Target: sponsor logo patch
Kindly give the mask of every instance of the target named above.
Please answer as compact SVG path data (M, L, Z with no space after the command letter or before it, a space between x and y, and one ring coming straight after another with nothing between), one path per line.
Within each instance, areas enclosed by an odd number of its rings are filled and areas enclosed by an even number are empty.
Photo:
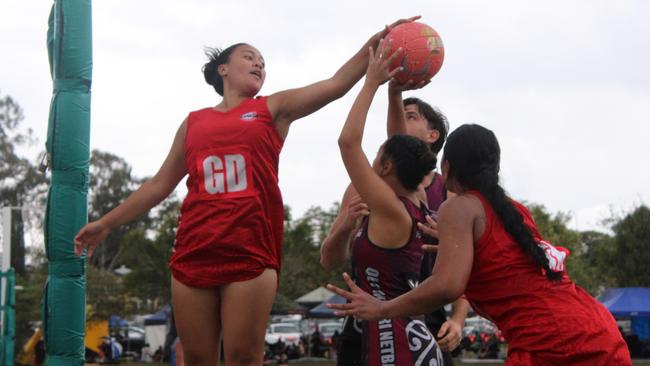
M257 118L257 113L255 112L248 112L241 115L240 118L243 121L251 121Z

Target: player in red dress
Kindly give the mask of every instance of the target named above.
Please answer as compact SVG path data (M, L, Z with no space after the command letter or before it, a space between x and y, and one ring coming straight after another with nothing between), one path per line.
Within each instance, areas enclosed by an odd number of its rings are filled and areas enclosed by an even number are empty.
M292 122L316 111L330 102L342 96L363 76L368 60L367 47L377 45L380 39L395 25L419 18L415 17L396 22L375 35L347 62L332 77L301 88L287 90L264 97L256 97L265 80L265 62L259 51L249 44L236 44L221 51L215 50L209 54L210 60L203 68L205 79L223 98L218 105L190 113L179 128L167 158L156 175L146 182L123 203L98 220L83 227L75 238L75 251L79 255L88 247L90 256L95 246L102 242L112 229L133 220L148 211L171 193L183 177L187 176L188 194L182 205L174 252L169 261L172 274L172 300L176 325L183 346L185 362L190 365L214 365L219 363L220 345L222 338L226 362L230 365L262 365L265 328L276 291L280 264L284 212L277 179L279 153Z
M502 331L509 345L507 365L631 365L630 355L613 318L606 308L568 278L564 266L567 250L543 241L530 214L524 206L506 196L498 181L500 150L496 137L489 129L476 125L463 125L450 135L445 146L442 165L447 187L458 195L444 202L438 214L439 246L438 257L431 277L406 294L383 303L359 289L345 274L345 279L352 291L346 291L330 285L330 288L351 301L347 304L329 305L340 315L355 315L364 319L381 319L424 313L464 294L478 313L494 322Z

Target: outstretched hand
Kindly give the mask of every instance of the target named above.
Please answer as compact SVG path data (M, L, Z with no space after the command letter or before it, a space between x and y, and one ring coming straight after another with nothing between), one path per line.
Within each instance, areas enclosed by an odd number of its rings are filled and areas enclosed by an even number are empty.
M411 90L421 89L422 88L430 83L431 79L421 81L416 84L413 80L409 80L405 82L401 82L396 79L392 79L389 83L389 93L400 93L404 91Z
M398 67L392 70L390 68L394 60L403 52L401 47L390 54L391 50L390 44L383 39L381 39L376 49L369 47L369 59L366 74L366 83L370 83L376 85L380 85L391 79L400 71L401 67Z
M347 273L343 273L343 279L349 287L351 291L347 291L331 284L327 284L327 288L331 291L347 299L350 303L342 304L327 304L327 307L335 310L334 314L337 316L347 316L351 315L366 320L378 320L384 318L382 315L382 305L384 302L375 298L358 287Z
M98 221L94 221L84 226L74 238L74 249L75 255L79 256L83 254L84 249L88 248L87 257L91 257L97 245L104 241L110 232L110 228L109 228Z
M351 199L348 205L344 221L344 224L347 229L351 231L359 226L364 217L368 216L370 212L368 206L362 199L359 195L358 195Z
M399 19L391 24L390 25L386 25L384 29L375 36L378 40L385 38L386 36L392 29L401 24L415 21L421 18L421 16L417 15L419 16L413 16L409 18L405 18Z

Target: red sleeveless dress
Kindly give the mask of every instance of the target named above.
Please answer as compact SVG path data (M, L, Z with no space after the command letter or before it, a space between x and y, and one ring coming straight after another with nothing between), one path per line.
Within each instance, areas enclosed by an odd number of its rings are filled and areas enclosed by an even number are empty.
M581 288L575 285L565 273L560 281L549 281L529 256L525 255L518 245L507 232L487 201L479 192L468 192L481 200L486 216L486 226L482 236L474 245L474 259L471 274L464 294L478 314L493 321L503 333L509 347L506 365L632 365L627 347L612 316L606 308ZM564 271L564 260L568 252L565 248L555 247L543 241L528 210L518 202L512 201L524 218L524 223L531 228L535 239L541 242L554 269Z
M222 112L209 108L189 113L185 144L185 162L189 175L187 182L188 193L182 205L173 253L169 261L169 265L174 278L190 287L211 287L256 278L267 268L280 269L284 214L282 198L278 185L278 163L283 141L276 129L264 97L245 99L241 104L227 112Z

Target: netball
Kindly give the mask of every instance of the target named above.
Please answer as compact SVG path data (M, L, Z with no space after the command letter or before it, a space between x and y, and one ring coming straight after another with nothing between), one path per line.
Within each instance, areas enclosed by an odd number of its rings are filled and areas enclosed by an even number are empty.
M386 37L386 41L390 42L391 49L395 50L401 47L403 51L401 55L397 58L391 66L395 68L402 66L403 70L398 73L395 78L402 83L411 80L415 83L431 79L440 69L443 63L444 57L444 47L441 39L438 33L431 27L423 23L417 22L407 22L399 25L392 29Z

